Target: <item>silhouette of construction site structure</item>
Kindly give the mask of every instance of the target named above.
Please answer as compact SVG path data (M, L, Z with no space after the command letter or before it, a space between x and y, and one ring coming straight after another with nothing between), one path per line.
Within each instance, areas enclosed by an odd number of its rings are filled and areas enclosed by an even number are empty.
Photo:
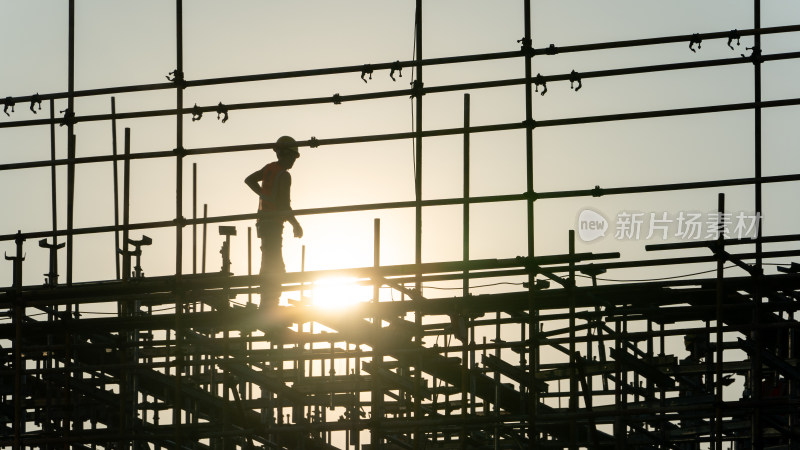
M754 28L571 46L531 46L530 0L526 0L520 47L509 52L422 59L422 1L416 0L416 59L365 65L192 81L183 73L182 0L176 1L178 63L164 84L78 91L74 90L74 2L70 0L69 91L3 99L9 116L17 105L50 106L50 118L0 120L0 130L33 125L44 130L64 125L69 138L69 158L1 164L1 171L67 167L67 225L0 236L0 241L16 243L5 270L13 272L13 284L0 290L0 390L0 448L210 449L215 448L369 449L534 448L794 448L800 444L797 345L800 266L787 263L768 273L764 262L797 258L799 234L728 237L648 245L647 250L697 251L678 257L626 260L617 253L576 253L574 232L564 231L570 251L555 255L533 255L533 206L543 199L580 198L743 186L753 188L756 216L761 217L763 184L799 182L800 175L761 176L761 109L800 105L800 98L761 100L761 65L800 56L799 52L762 54L761 35L799 32L800 26L761 28L759 0L755 0ZM296 100L296 104L334 103L411 96L417 111L435 94L516 85L525 96L526 116L515 122L476 126L469 124L469 96L465 96L464 127L424 130L418 113L414 132L298 141L300 149L351 142L414 140L416 148L416 200L296 211L297 215L404 208L416 211L416 247L413 265L379 265L379 224L375 226L376 266L345 270L290 272L283 279L283 290L294 291L325 276L351 276L374 288L390 286L404 301L374 301L354 307L345 317L299 305L279 308L279 315L230 300L258 293L261 277L231 273L230 243L237 231L228 223L255 219L254 212L222 217L183 217L185 156L273 148L273 143L194 150L183 147L183 119L216 113L222 121L235 109L281 107L278 103L186 106L183 91L199 86L348 73L368 81L378 71L390 72L393 80L405 70L414 80L409 88L361 95ZM754 173L748 178L550 192L533 192L533 131L543 127L737 111L754 111ZM176 163L176 220L156 223L130 223L128 177L130 149L104 156L76 156L73 128L78 123L165 114L150 111L84 116L75 113L74 98L173 89L178 103L169 113L177 118L175 150L135 156L161 158ZM532 98L567 80L576 92L587 79L737 64L753 66L755 95L752 102L534 121ZM541 75L533 71L533 59L619 48L681 43L694 53L713 40L733 47L741 37L753 38L753 47L730 58L590 72ZM506 130L525 130L528 190L518 194L478 197L469 194L469 136ZM511 259L469 259L469 206L502 201L527 204L527 248ZM123 164L122 222L83 229L73 226L75 167L99 160ZM464 138L464 197L423 201L420 174L425 138L450 135ZM421 256L422 208L459 204L463 209L463 260L424 264ZM422 70L427 65L516 59L525 70L525 78L431 87L423 85ZM113 232L118 240L117 279L73 283L74 236ZM219 224L224 240L221 271L184 273L184 229ZM615 283L603 281L602 274L615 269L678 266L716 263L716 272L684 278ZM176 230L175 274L145 277L139 258L159 245L139 232L161 228ZM514 276L528 280L517 291L472 295L469 280L490 280ZM442 280L463 280L463 290L456 297L428 298L423 284ZM36 241L52 255L49 268L29 267L24 260ZM110 302L118 308L105 317L86 317L79 312L87 305ZM45 285L23 285L22 271L48 270ZM332 331L319 334L297 325L314 322ZM66 253L65 276L56 265L58 252ZM67 100L69 107L58 116L53 100ZM682 339L686 348L669 349L666 339ZM434 336L455 336L442 345L430 343ZM552 360L541 357L546 349L561 356ZM715 209L726 211L722 194ZM723 272L731 263L739 272Z

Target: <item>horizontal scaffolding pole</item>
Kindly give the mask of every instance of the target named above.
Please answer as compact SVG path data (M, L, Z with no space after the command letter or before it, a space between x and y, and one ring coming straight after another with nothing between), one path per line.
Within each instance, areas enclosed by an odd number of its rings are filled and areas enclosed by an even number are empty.
M343 95L336 94L332 96L299 99L241 103L228 105L223 105L226 111L309 105L332 103L336 104L348 102L397 97L404 97L428 94L523 85L529 83L537 83L570 80L575 74L560 74L547 76L538 76L534 79L521 78L481 82L466 83L433 87L384 91L371 93ZM752 63L754 59L746 57L738 57L713 60L645 66L621 69L594 71L579 74L580 78L595 78L710 67ZM120 120L150 117L181 115L190 115L194 113L217 112L219 105L205 107L155 110L123 113L80 116L70 116L70 123L104 121L114 119ZM57 119L41 119L0 123L0 128L46 125L53 123L64 124L64 118ZM800 51L770 55L763 55L758 58L760 63L781 60L800 58Z
M596 197L614 195L644 193L750 185L759 182L765 184L800 181L800 174L770 176L759 178L743 178L698 182L675 183L658 185L605 188L596 187L591 189L543 192L532 193L534 200L580 197ZM411 208L418 204L414 201L393 202L299 209L294 210L295 215L312 215ZM420 204L424 207L523 201L529 197L525 194L507 194L490 196L423 200ZM83 235L128 230L138 230L174 227L177 221L173 220L134 223L127 226L117 225L77 228L70 231L74 235ZM257 219L258 213L230 215L182 220L184 226L202 224L225 223ZM68 230L44 231L0 235L0 241L12 241L19 236L25 239L31 239L54 236L67 236ZM691 244L698 247L708 246L705 244Z
M214 78L194 80L182 80L180 85L184 87L197 87L248 82L264 81L362 72L367 65L373 70L387 70L414 67L418 64L425 66L498 60L525 56L525 49L512 51L425 59L420 61L412 60L329 68ZM534 56L539 56L634 47L684 42L688 42L697 38L704 40L731 38L732 31L714 32L653 38L574 45L558 47L553 46L531 50ZM13 102L22 103L41 100L74 98L173 89L179 85L174 82L169 82L74 91L70 93L66 92L10 97ZM760 35L787 33L800 31L800 25L759 28ZM753 29L735 30L740 37L755 35Z

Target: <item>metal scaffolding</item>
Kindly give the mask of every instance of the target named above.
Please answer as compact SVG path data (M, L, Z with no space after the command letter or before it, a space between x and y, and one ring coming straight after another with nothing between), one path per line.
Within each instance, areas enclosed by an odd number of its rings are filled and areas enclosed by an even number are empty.
M2 172L51 168L53 228L2 235L0 241L17 243L10 262L14 283L0 290L0 448L210 449L215 448L395 449L506 448L794 448L800 445L797 344L800 267L793 263L766 272L764 262L799 257L800 234L754 236L647 245L646 250L687 252L683 256L629 260L614 252L576 252L574 231L563 230L569 252L553 255L534 255L534 218L536 202L742 186L753 189L755 217L762 217L762 185L800 182L800 174L762 176L761 110L800 105L800 98L761 99L761 65L800 57L800 51L762 55L761 35L800 33L800 25L761 28L759 0L754 0L753 28L613 42L534 48L531 35L531 1L524 0L524 34L518 51L423 59L423 1L416 0L414 60L201 80L186 79L183 69L183 0L175 0L177 61L168 83L74 90L74 0L69 1L69 90L3 99L3 105L49 102L50 118L1 121L0 128L35 127L50 129L51 160L0 164ZM298 141L300 147L405 140L415 141L415 200L296 210L298 216L413 208L415 218L414 263L405 265L381 265L380 221L374 225L374 266L364 268L286 273L281 289L296 292L327 276L349 276L374 289L373 299L339 315L298 304L270 310L231 300L259 294L263 276L230 274L229 245L223 246L223 270L205 273L206 226L256 219L256 213L198 217L195 184L193 217L184 218L184 158L274 148L275 143L184 148L184 118L240 110L350 102L411 96L415 107L415 131ZM534 131L547 127L717 113L752 110L754 123L752 177L542 192L534 191ZM569 81L577 91L587 79L679 71L741 64L753 66L753 101L534 121L534 93L546 93L548 83ZM367 74L405 69L415 71L411 88L362 94L184 107L184 91L197 87L340 74ZM755 40L750 56L535 76L534 58L675 43L733 40L748 36ZM470 136L509 130L525 131L526 192L474 197L470 192ZM511 86L525 90L525 117L516 122L477 126L470 123L470 96L464 94L463 127L423 130L423 96ZM526 256L504 259L470 258L470 206L502 202L526 204ZM175 220L131 223L129 162L143 159L175 162ZM88 227L73 226L75 167L95 162L114 162L115 224ZM463 196L424 200L422 193L423 142L435 136L463 136ZM422 262L423 207L462 206L463 258L457 261ZM114 233L119 256L115 280L73 283L75 236ZM510 59L524 65L524 78L425 87L423 67ZM175 149L130 153L130 130L125 128L123 152L116 148L116 120L161 116L176 118ZM174 89L176 108L117 113L76 115L74 99ZM131 230L175 229L175 274L145 278L139 259L151 239L133 240ZM715 263L713 274L622 283L605 281L601 274L620 269L682 267ZM111 155L77 156L74 125L87 122L112 123L114 147ZM25 246L35 239L51 253L45 285L23 285L23 271ZM510 277L526 280L517 291L474 295L469 280L501 280ZM202 226L203 269L185 273L184 231L193 227L193 255L197 254L197 226ZM66 228L57 227L55 173L59 166L67 167ZM460 282L460 295L442 298L425 295L424 283L445 280ZM68 158L55 158L55 126L67 127ZM105 317L84 317L81 306L112 303L117 309ZM681 360L665 341L682 338L689 356ZM391 288L403 301L379 301L378 288ZM57 250L66 247L66 276L59 280ZM118 163L122 163L122 205L117 204ZM726 198L720 193L717 207L721 230ZM55 100L68 100L62 117L56 117ZM742 269L736 277L723 272L729 264ZM745 380L736 393L730 388L735 379Z

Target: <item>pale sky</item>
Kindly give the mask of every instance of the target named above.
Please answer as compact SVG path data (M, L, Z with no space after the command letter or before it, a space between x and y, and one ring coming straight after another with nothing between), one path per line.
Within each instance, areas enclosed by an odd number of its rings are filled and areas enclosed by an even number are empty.
M379 0L315 1L189 1L184 2L184 73L188 80L411 60L414 54L414 1ZM753 177L753 112L737 112L544 128L534 130L534 189L538 192ZM76 90L163 82L175 66L175 2L159 1L76 0ZM533 47L537 48L753 28L753 1L550 1L533 1ZM740 65L585 80L578 93L565 81L549 83L547 95L534 97L534 119L540 120L753 101L753 65ZM197 123L184 116L185 148L273 142L284 133L301 140L406 132L412 128L412 101L405 96L371 101L235 111L224 125L208 112ZM305 148L293 171L293 208L297 209L414 200L413 146L411 140ZM4 0L0 5L0 55L0 98L67 91L67 1ZM301 247L306 246L308 270L372 265L372 219L382 218L382 264L402 264L414 262L413 208L299 217L307 235L300 241L286 236L284 253L288 271L299 271ZM423 57L428 58L517 50L523 33L522 1L432 0L423 2ZM753 189L736 188L536 201L536 255L566 253L568 229L575 229L579 211L590 207L612 221L621 211L667 212L672 218L683 211L714 211L718 192L726 192L729 211L753 213ZM186 89L185 107L368 93L407 88L413 73L408 67L394 83L386 71L376 71L368 84L357 73ZM192 217L191 164L197 162L199 213L205 203L211 216L252 213L258 204L242 179L275 157L269 150L187 157L184 163L184 216ZM645 47L534 57L532 72L547 75L736 57L752 45L752 37L742 37L741 46L729 50L725 39L707 40L693 53L686 42ZM521 194L525 191L525 138L522 130L472 135L471 195ZM49 168L2 172L0 235L49 230L51 221ZM472 205L471 252L472 258L509 258L526 255L525 202ZM174 219L175 169L172 157L131 162L132 223ZM426 138L423 142L423 199L459 198L462 191L462 137ZM83 164L76 171L75 227L113 224L112 163ZM763 175L798 173L796 106L764 110ZM423 262L461 259L461 206L424 208ZM521 122L525 117L523 86L470 90L473 126ZM424 68L424 86L523 77L522 58ZM75 237L75 282L114 278L113 234ZM0 164L50 159L49 126L0 128ZM131 127L133 153L171 150L175 145L175 118L167 117L118 121L118 145L121 153L123 128ZM764 186L764 235L794 233L800 211L781 207L795 197L796 184L784 183ZM425 130L458 127L463 123L463 91L424 96L423 115ZM763 64L763 100L800 97L797 61L788 60ZM174 228L132 232L132 239L147 234L155 242L142 256L148 276L174 274ZM107 121L76 124L77 156L111 154L111 124ZM644 252L645 239L615 240L612 229L606 237L590 243L578 242L578 251L619 251L628 260L668 256ZM116 95L117 112L175 108L174 90ZM762 1L762 26L794 25L800 18L800 3L788 0ZM47 270L47 252L33 240L26 242L25 284L39 284ZM763 54L798 51L797 33L764 36ZM246 274L246 222L239 222L233 244L233 273ZM77 115L110 113L110 95L76 99ZM208 230L207 271L218 270L220 238L215 225ZM0 124L48 117L47 102L36 116L22 103L11 117L0 115ZM58 168L59 227L66 227L66 169ZM185 229L184 272L191 272L191 227ZM57 157L66 158L65 127L57 128ZM652 270L615 273L616 278L652 276ZM11 265L0 271L0 284L10 285ZM254 271L258 269L258 243L253 235ZM657 273L678 274L693 270L671 267ZM2 250L13 254L13 242L5 241ZM60 273L66 273L62 251Z

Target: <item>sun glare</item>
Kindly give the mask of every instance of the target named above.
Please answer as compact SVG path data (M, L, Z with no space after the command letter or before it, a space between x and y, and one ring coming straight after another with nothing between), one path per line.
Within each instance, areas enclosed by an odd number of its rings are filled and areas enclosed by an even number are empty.
M372 297L371 287L358 285L355 278L328 278L316 282L312 290L312 304L316 307L328 309L337 309L344 308L357 303L368 301Z

